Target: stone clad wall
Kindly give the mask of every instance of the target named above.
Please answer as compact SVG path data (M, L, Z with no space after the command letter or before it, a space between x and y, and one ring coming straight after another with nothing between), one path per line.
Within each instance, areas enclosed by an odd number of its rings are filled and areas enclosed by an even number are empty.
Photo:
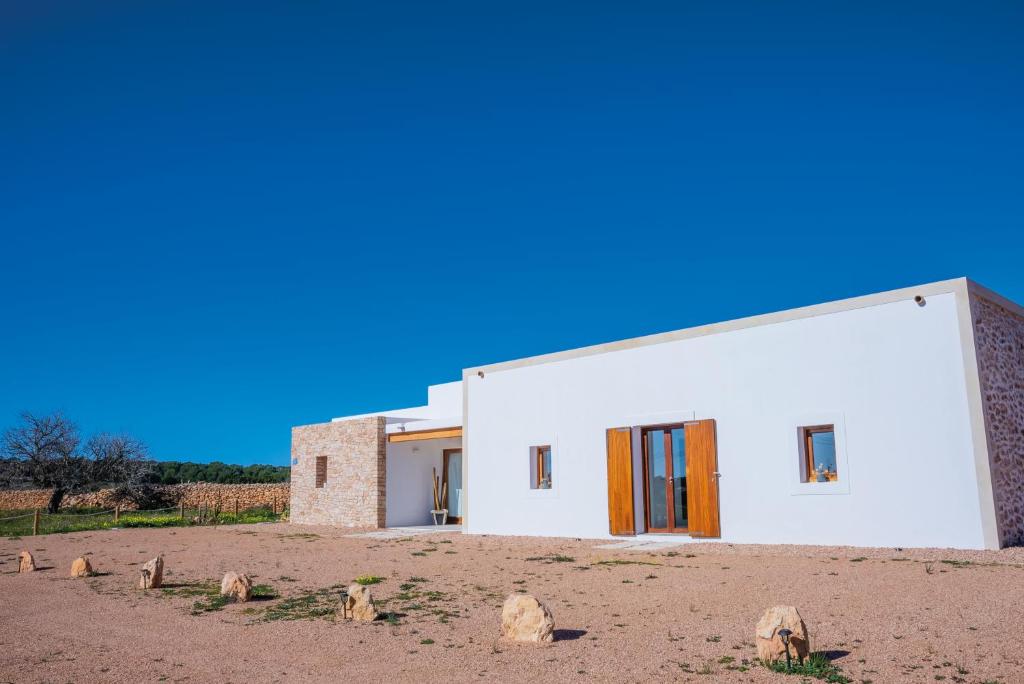
M279 512L289 504L290 484L239 484L190 483L177 485L162 485L155 488L167 491L175 504L183 503L190 508L201 506L220 507L225 511L233 509L236 498L240 509L276 506ZM48 505L51 489L32 489L28 490L0 490L0 510L44 508ZM62 502L62 508L83 507L113 508L117 502L112 497L112 490L104 489L99 491L66 496ZM126 510L133 508L130 504L120 504Z
M292 431L291 500L291 522L307 524L325 524L352 527L384 527L386 515L386 447L385 420L382 416L294 427ZM327 476L323 488L315 487L316 459L319 455L327 457Z
M1024 545L1024 318L986 299L972 295L971 305L988 443L990 452L991 472L1001 546Z

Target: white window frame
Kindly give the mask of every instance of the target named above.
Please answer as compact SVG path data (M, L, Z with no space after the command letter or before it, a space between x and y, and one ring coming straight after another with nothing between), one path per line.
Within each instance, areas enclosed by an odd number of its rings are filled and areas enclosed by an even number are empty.
M850 495L852 475L849 464L845 418L841 412L829 411L815 411L793 416L789 421L787 447L784 466L787 470L791 495ZM819 427L825 425L833 425L836 454L837 481L831 482L803 481L806 458L803 436L805 428Z
M548 437L547 439L540 438L528 441L524 446L520 453L525 453L529 460L526 483L527 489L526 494L527 498L548 499L558 498L558 494L561 481L561 472L560 463L563 459L559 458L559 449L557 437ZM541 446L549 446L551 451L551 472L552 486L548 489L540 489L535 487L537 470L537 449Z

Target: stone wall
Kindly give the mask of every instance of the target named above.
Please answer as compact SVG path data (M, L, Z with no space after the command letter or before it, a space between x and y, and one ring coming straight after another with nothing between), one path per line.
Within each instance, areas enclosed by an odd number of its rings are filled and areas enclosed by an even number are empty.
M191 483L176 485L160 486L156 488L165 491L176 506L182 502L189 508L202 506L221 507L224 511L233 510L236 498L240 509L276 506L279 512L288 505L291 487L287 483L275 484L237 484ZM51 490L44 489L0 491L0 510L45 508L49 500ZM89 507L112 508L117 503L112 497L112 490L106 489L99 491L66 496L62 502L62 508L75 507ZM121 504L123 509L130 509L134 506Z
M988 444L990 452L992 482L1001 546L1024 545L1024 318L986 299L972 295L971 304Z
M385 420L382 416L294 427L292 431L291 504L291 521L296 523L333 525L351 527L384 527L386 516L386 447ZM316 487L316 457L326 457L326 479L322 487Z

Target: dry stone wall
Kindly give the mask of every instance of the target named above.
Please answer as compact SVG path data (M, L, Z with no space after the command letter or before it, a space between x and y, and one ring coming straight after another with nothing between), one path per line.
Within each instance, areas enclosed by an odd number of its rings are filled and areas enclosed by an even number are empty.
M276 506L276 510L280 511L287 506L290 498L290 486L286 483L264 484L238 484L190 483L186 484L157 486L156 488L166 492L175 505L182 503L189 508L201 506L220 507L225 511L233 509L236 499L241 510L252 508ZM0 510L45 508L49 500L51 490L34 489L30 490L0 490ZM112 495L112 490L105 489L94 492L70 495L64 498L61 508L80 507L113 508L116 503ZM130 509L134 506L122 504L123 509Z
M986 299L972 295L971 306L991 467L991 472L1001 546L1024 545L1024 318Z
M364 418L294 427L292 431L291 499L290 520L296 523L333 525L351 527L384 527L386 514L386 448L385 419L381 417ZM321 486L317 488L317 458L325 458L326 476Z

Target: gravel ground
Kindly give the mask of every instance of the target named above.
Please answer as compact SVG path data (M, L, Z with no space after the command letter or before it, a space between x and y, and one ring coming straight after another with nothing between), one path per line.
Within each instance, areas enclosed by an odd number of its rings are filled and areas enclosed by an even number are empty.
M776 604L796 604L807 622L814 650L826 651L853 682L1024 682L1024 548L992 552L691 544L654 553L596 549L596 541L438 534L391 540L346 537L343 530L280 524L245 526L92 532L0 540L0 681L24 682L523 681L672 681L801 682L754 665L753 629L764 608ZM335 593L311 593L367 573L385 577L372 591L396 617L370 624L301 617L302 611ZM539 646L506 643L498 638L501 602L514 591L528 591L547 603L555 615L557 642ZM245 571L280 597L193 614L198 597L187 595L199 582L218 581L226 570ZM159 552L165 554L167 591L137 590L139 565ZM72 559L87 552L99 577L78 580L67 577ZM42 570L29 575L17 575L17 552L28 548Z

